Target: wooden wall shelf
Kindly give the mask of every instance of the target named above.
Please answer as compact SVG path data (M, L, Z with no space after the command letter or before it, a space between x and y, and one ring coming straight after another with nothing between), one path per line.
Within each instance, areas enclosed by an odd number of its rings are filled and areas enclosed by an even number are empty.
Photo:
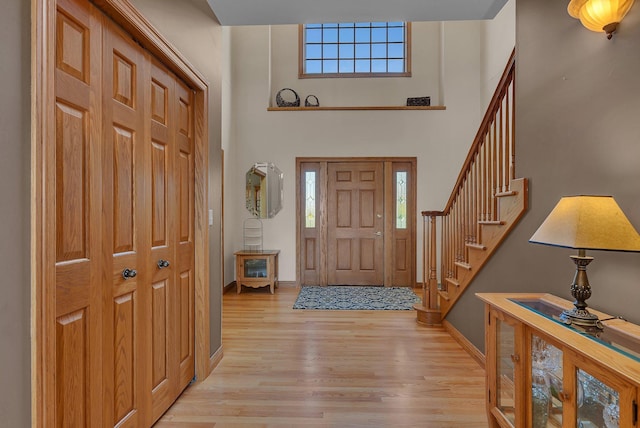
M343 106L327 107L321 106L319 107L268 107L266 111L340 111L363 110L446 110L446 106Z

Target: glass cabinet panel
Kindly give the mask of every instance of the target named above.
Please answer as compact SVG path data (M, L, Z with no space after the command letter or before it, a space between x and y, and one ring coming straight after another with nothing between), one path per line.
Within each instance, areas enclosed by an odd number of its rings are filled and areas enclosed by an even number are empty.
M497 406L508 421L515 425L515 366L514 362L515 350L515 336L514 327L501 320L497 320L496 330L497 336L496 346L497 368L498 381L497 384Z
M244 278L265 278L268 276L267 265L268 260L265 258L258 258L254 259L246 259L244 262Z
M531 345L531 358L532 384L531 389L532 411L532 428L545 428L549 426L562 426L562 392L563 378L562 351L533 333Z
M577 405L578 427L583 428L617 428L620 426L619 421L619 393L596 378L583 370L577 368Z

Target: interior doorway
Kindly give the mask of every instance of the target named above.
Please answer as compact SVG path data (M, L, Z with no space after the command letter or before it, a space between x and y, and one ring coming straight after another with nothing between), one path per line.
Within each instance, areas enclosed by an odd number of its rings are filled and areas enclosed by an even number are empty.
M415 212L416 188L415 182L416 168L416 158L298 158L296 162L297 180L297 281L302 285L360 285L415 286L416 218Z

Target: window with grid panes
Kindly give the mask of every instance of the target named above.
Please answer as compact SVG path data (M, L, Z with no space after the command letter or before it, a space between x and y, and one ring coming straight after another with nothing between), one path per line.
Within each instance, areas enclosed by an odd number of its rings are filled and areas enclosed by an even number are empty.
M352 22L344 23L307 24L300 26L300 48L301 52L300 77L339 77L410 76L410 23L400 22Z

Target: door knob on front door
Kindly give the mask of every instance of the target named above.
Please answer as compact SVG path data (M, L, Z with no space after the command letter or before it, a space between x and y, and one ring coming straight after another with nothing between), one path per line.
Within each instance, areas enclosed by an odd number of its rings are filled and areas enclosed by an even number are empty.
M126 280L132 278L133 278L137 275L137 271L134 269L125 268L122 272L122 277Z
M161 260L158 260L157 265L159 269L165 268L170 266L170 265L169 261L163 259L159 259Z
M376 236L382 236L382 232L378 231L374 233Z

